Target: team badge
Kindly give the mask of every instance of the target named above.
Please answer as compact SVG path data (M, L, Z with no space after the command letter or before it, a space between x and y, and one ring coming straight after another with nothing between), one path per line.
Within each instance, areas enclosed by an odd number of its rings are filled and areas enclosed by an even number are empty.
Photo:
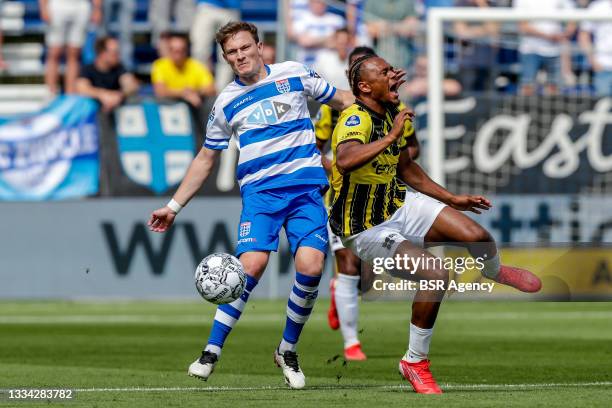
M251 222L244 222L240 224L240 229L239 233L240 237L244 237L249 235L250 234L251 226Z
M350 127L359 125L360 124L360 120L359 116L355 115L352 115L346 120L345 125Z
M276 81L275 80L276 89L277 89L279 93L283 94L284 93L290 92L291 87L288 79L284 79Z

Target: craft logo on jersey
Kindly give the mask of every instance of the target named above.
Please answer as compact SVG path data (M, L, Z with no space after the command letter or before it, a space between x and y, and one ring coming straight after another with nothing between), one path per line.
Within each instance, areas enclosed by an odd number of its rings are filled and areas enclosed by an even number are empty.
M247 122L251 124L272 124L276 123L291 109L291 105L285 103L274 101L265 100L256 106L248 117Z
M359 125L360 124L360 120L359 116L355 115L352 115L346 120L345 125L350 127Z
M185 103L179 103L159 105L153 102L146 102L142 104L127 105L119 109L116 114L118 144L121 163L126 176L136 183L145 186L159 195L181 181L194 156L195 139L193 133L189 109Z
M245 237L249 235L250 234L251 226L251 222L244 222L240 224L239 233L240 237Z
M275 82L276 88L281 94L289 92L291 88L290 84L288 79L284 79L276 81Z

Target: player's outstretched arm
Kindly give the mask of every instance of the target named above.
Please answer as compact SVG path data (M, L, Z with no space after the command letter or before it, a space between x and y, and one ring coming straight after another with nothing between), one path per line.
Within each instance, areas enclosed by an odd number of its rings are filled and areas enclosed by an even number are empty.
M178 189L169 204L154 211L151 215L148 224L150 230L156 232L164 232L172 225L179 210L186 205L202 186L210 174L220 152L219 150L214 150L203 147L191 163Z
M342 111L350 106L355 103L355 97L351 92L343 90L337 89L335 93L331 99L327 103L330 107L341 112Z
M369 162L395 142L402 136L404 128L404 123L411 118L413 114L411 110L407 108L399 112L395 117L393 126L389 133L382 138L374 142L364 144L350 139L345 142L339 142L336 154L336 166L341 174L345 174L358 168Z
M411 159L409 150L405 150L401 155L397 171L397 176L411 187L420 192L436 199L460 211L469 211L480 214L482 210L487 210L492 206L490 201L483 196L475 195L454 195L443 187L433 181L418 164Z

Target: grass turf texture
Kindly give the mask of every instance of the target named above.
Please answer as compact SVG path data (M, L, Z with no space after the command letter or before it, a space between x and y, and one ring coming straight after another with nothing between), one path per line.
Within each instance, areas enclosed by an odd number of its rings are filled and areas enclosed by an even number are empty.
M186 376L187 367L198 355L210 329L214 308L206 303L170 303L148 302L111 303L47 302L0 302L0 389L17 387L82 389L71 403L52 401L51 406L124 407L153 407L335 406L364 407L416 404L419 408L433 406L505 407L524 406L609 406L612 399L612 303L479 303L447 302L442 306L431 348L432 371L446 393L440 397L415 395L397 373L397 364L406 347L409 305L405 303L361 303L362 345L369 358L367 362L345 363L341 356L341 335L328 329L325 314L328 302L321 299L306 327L298 351L309 389L294 392L285 388L280 370L272 363L272 351L279 341L284 323L285 301L250 301L246 312L227 342L221 361L208 383ZM5 394L0 406L41 406L47 402L7 402Z

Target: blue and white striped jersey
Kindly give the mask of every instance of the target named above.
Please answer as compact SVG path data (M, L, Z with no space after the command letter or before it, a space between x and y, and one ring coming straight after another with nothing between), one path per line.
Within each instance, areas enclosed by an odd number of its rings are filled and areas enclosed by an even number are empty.
M231 136L235 136L240 152L237 173L237 178L243 195L260 190L312 184L327 186L327 178L321 163L321 157L316 145L314 130L307 106L308 95L323 103L328 102L335 95L336 89L310 69L301 64L290 61L266 66L269 75L254 85L245 85L237 79L226 87L217 98L208 120L204 147L219 150L228 148Z

